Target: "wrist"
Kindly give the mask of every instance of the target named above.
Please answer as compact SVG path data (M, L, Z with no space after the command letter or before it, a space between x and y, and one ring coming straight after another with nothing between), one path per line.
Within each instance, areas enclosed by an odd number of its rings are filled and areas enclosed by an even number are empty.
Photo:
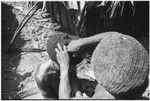
M60 64L60 68L61 66L63 70L65 68L66 70L68 66L69 68L69 63L62 63L64 64Z
M61 65L60 66L60 74L65 75L63 74L68 74L69 66L68 64L64 65L65 64Z

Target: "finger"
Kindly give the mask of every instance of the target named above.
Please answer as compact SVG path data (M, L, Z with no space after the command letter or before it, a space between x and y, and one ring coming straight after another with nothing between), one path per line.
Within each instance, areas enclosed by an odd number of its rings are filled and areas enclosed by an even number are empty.
M89 97L84 93L83 93L83 97Z
M62 48L60 44L58 42L57 46L60 52L61 50L62 52Z
M79 91L77 91L75 95L77 97L82 96L82 93Z
M67 48L64 44L63 49L63 50L67 51Z
M56 47L55 49L56 53L59 53L59 51Z

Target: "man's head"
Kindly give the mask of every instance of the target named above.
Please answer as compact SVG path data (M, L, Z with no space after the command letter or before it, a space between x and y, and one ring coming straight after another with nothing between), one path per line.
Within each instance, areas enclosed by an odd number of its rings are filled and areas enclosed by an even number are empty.
M145 90L147 85L146 79L148 75L149 71L149 59L148 54L147 52L139 42L135 39L129 36L120 34L115 34L117 35L112 34L112 35L106 37L99 43L94 51L93 56L92 54L91 64L93 68L96 79L98 82L100 84L109 92L117 97L123 98L125 96L128 96L129 99L136 98L136 97L141 95ZM133 97L129 97L128 94L129 96L129 94Z

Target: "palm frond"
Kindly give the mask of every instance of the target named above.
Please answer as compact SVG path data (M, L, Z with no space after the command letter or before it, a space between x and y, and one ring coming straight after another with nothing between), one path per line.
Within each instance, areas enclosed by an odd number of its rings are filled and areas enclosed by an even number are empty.
M126 2L124 1L111 1L111 2L107 11L108 12L110 12L109 16L110 14L110 18L115 17L116 13L118 13L118 9L121 8L120 12L119 12L122 17L125 5ZM98 7L101 6L105 6L110 2L108 1L102 1L100 5L96 6ZM130 1L131 5L132 5L133 15L135 14L135 10L134 1Z

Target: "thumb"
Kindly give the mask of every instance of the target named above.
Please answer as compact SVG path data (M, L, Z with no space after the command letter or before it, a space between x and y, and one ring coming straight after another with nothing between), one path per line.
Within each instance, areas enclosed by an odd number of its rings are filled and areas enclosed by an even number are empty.
M82 93L79 91L77 91L75 95L77 97L82 96Z

